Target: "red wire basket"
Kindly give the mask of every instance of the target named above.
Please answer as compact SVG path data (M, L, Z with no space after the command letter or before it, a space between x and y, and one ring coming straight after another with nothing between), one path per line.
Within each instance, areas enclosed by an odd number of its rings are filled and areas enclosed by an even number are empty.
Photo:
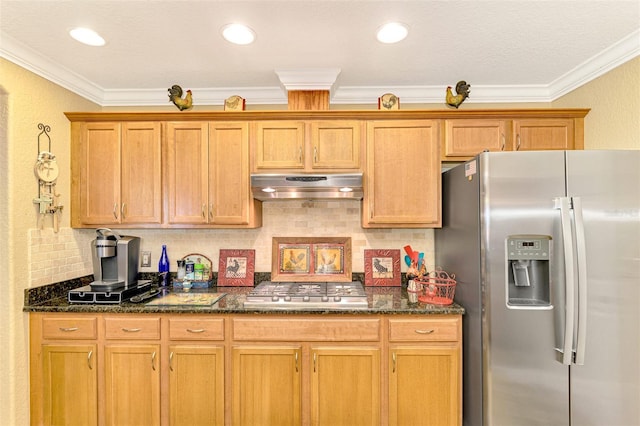
M435 270L430 272L425 276L413 280L417 283L419 289L418 296L418 302L440 305L449 305L453 303L456 285L455 274L450 275L446 272L442 270Z

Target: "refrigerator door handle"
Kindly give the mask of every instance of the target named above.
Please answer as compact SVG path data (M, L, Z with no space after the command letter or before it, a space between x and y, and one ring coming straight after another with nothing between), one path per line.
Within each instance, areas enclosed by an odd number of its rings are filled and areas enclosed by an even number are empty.
M574 295L575 289L574 266L575 263L574 258L572 233L572 229L570 213L570 205L568 197L560 197L556 199L556 208L560 209L561 216L562 236L564 251L565 279L565 319L564 340L562 348L556 350L562 354L561 359L562 364L570 365L573 357L573 341L574 323L575 301Z
M587 282L586 259L586 244L583 215L581 201L580 197L573 197L572 202L574 211L576 244L578 271L578 314L576 346L575 364L583 366L586 347L587 323Z

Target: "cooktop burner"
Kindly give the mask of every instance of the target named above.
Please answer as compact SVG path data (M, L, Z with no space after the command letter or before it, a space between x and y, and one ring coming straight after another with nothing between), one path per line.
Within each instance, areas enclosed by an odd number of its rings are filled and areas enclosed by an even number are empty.
M304 282L274 282L266 281L259 284L247 295L247 299L244 303L244 308L269 309L318 309L339 310L368 309L367 297L361 282L316 282L310 283Z

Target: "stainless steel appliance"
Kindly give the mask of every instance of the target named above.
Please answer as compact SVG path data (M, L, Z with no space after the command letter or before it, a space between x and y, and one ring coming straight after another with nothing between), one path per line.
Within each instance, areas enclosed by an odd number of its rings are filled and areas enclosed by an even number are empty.
M363 196L363 173L349 173L347 174L290 174L286 175L280 174L251 174L251 187L254 198L262 201L300 199L344 199L361 200Z
M467 309L463 319L463 416L465 425L639 425L640 419L640 151L549 151L484 153L472 160L443 173L443 227L435 232L435 264L456 274L458 283L454 299Z
M368 309L367 297L361 282L274 282L266 281L260 283L247 295L244 304L244 308L267 309L294 309L317 310L349 310Z
M151 280L138 281L138 265L140 242L140 237L123 236L107 228L98 228L96 232L96 239L92 241L91 248L94 280L90 285L72 290L68 293L68 302L85 303L119 303L133 296L149 289Z

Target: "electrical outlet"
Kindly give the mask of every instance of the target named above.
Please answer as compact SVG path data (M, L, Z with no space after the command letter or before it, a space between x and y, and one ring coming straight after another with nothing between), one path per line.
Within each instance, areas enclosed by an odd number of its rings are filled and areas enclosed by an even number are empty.
M141 267L150 267L151 265L151 252L149 251L142 251L141 254Z

